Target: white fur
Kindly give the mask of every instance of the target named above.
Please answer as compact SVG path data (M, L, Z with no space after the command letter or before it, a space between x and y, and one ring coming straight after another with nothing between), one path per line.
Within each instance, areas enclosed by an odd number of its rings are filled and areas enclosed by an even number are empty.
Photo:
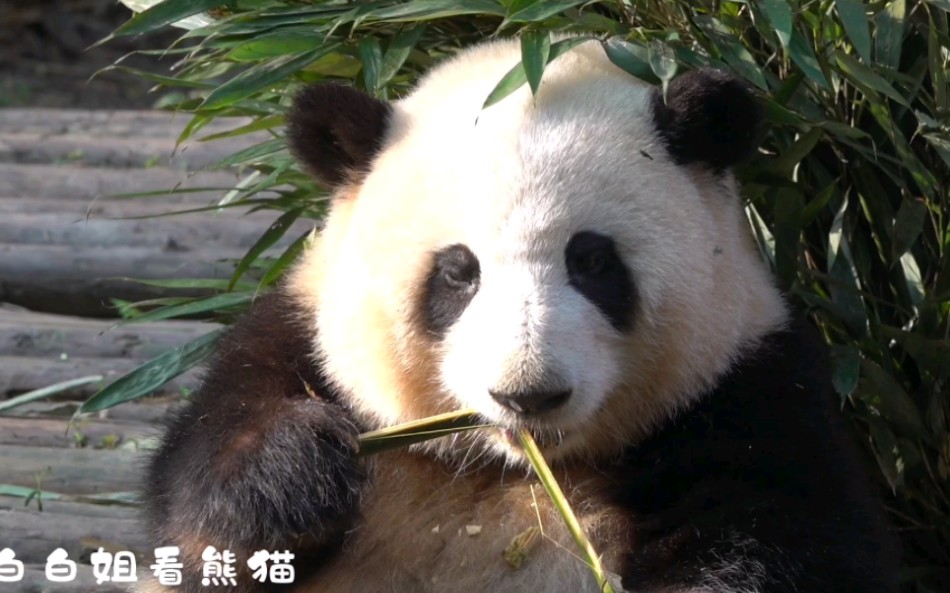
M361 184L346 189L336 200L321 239L296 273L295 287L317 305L318 351L334 381L352 393L360 413L373 424L391 424L446 410L473 407L491 419L513 428L520 421L490 398L488 390L545 381L574 390L570 400L543 427L566 435L556 454L608 454L641 437L714 384L743 351L786 319L783 303L748 236L733 178L672 164L654 130L649 103L651 89L610 64L596 41L584 44L548 65L537 97L526 87L483 111L484 98L521 55L517 41L501 41L467 51L431 72L411 95L393 105L392 124L382 152ZM640 298L632 333L619 334L589 301L568 286L563 251L571 235L584 229L612 236L632 274ZM415 312L432 253L455 242L467 245L480 260L481 288L443 342L425 334ZM512 457L519 455L499 439L492 447Z

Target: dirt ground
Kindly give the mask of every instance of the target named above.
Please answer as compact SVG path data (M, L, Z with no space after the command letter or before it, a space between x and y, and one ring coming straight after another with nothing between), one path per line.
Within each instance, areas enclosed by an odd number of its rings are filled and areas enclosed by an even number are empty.
M180 34L173 30L132 38L117 39L99 47L87 49L92 44L106 36L131 16L131 11L116 0L0 0L0 107L25 106L71 108L144 108L152 106L161 97L160 93L149 93L152 83L123 72L107 72L89 80L94 73L132 51L139 49L159 49L167 46ZM132 56L122 63L138 68L166 74L172 62L170 58L160 59L149 56Z

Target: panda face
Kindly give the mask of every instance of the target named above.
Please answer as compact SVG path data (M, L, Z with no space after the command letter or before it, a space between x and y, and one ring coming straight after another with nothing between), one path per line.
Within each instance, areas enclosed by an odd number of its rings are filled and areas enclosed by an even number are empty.
M734 181L723 171L722 150L697 163L698 148L680 149L683 138L712 142L702 129L693 133L673 111L683 103L693 112L711 101L691 87L658 105L656 91L610 65L596 43L583 45L553 61L535 98L526 88L483 110L483 99L520 56L517 42L501 42L470 50L429 75L411 95L387 108L385 133L363 170L341 183L321 237L292 277L293 289L317 311L316 350L327 371L369 424L387 425L468 407L503 429L438 441L433 446L449 453L476 445L512 460L521 459L509 436L514 428L530 427L551 457L610 453L636 440L708 389L745 349L784 320L783 305L747 236ZM296 125L295 149L318 175L323 161L306 160L313 126Z

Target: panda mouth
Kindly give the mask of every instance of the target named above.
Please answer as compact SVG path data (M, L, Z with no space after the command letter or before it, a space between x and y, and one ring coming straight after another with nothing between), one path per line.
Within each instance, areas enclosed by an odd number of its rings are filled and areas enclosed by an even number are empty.
M566 436L564 432L560 430L542 429L535 427L525 427L540 449L555 449L561 446L564 441ZM517 429L502 429L502 434L508 445L520 449L521 447Z

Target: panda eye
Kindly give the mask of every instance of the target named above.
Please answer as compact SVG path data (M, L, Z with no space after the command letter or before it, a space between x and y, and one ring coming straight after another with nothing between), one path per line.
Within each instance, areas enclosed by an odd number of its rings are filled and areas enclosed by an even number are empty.
M594 251L587 253L577 254L569 264L569 269L572 269L573 273L578 275L593 276L600 274L606 266L607 262L607 254L601 251Z
M466 245L456 244L444 248L433 254L432 266L425 280L425 289L420 304L420 311L425 327L436 336L442 336L460 317L478 290L480 277L480 264L474 253Z
M569 276L573 278L588 278L603 275L615 260L619 260L612 240L608 237L595 233L586 231L578 233L571 238L565 251L565 258Z
M600 310L613 327L619 331L628 331L632 326L633 316L636 308L637 294L632 272L621 258L614 242L610 237L591 231L581 231L572 236L565 249L565 261L569 285Z

